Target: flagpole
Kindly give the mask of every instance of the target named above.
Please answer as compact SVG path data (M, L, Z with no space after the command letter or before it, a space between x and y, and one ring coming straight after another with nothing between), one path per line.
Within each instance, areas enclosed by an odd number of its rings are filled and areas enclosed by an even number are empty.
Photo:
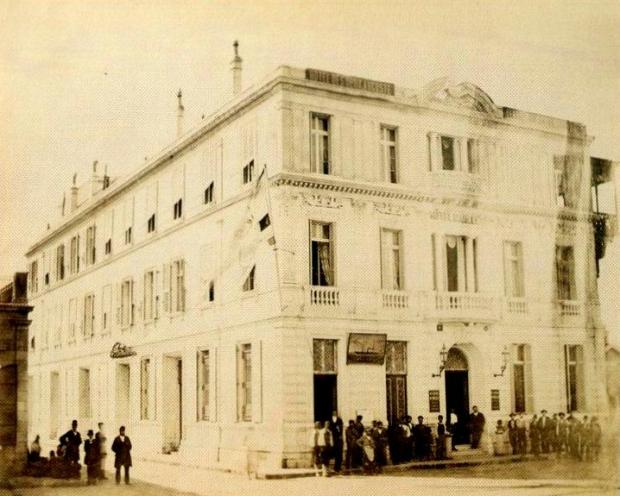
M276 280L278 292L278 297L279 301L280 311L283 311L283 305L281 284L280 277L280 268L278 251L276 234L275 229L274 218L272 212L270 189L269 183L267 183L267 207L268 213L272 227L273 234L274 240L274 247L276 270ZM268 182L267 166L268 165L264 164L263 173L262 171L261 177L264 173Z

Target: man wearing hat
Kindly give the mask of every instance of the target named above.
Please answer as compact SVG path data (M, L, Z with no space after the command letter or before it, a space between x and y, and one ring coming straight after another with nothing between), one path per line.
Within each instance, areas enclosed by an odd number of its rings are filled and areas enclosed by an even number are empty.
M119 435L114 440L111 449L115 454L115 476L116 484L120 484L121 476L121 467L124 467L124 474L125 484L130 484L129 469L132 465L131 451L132 445L129 437L125 435L125 427L121 426L119 430Z
M518 444L517 423L515 417L515 415L512 411L509 416L511 418L508 422L508 427L509 441L511 446L512 454L517 454L518 448Z
M555 428L551 419L547 415L547 410L543 409L541 412L541 416L538 421L538 430L540 438L542 453L549 453L550 441Z

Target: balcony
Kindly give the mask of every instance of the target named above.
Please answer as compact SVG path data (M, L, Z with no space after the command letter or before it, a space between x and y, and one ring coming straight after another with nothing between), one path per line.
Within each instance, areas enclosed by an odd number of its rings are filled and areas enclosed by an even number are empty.
M572 300L557 300L557 308L558 312L561 317L578 317L582 315L583 311L582 304L580 301Z
M309 302L311 306L328 307L340 307L340 291L338 288L329 286L311 286L309 290Z
M395 290L382 290L382 304L383 308L398 309L404 309L409 308L409 293L405 291Z
M505 299L504 306L504 311L512 316L523 315L528 315L529 311L528 301L524 298L509 297Z
M484 293L462 292L433 292L429 294L429 300L427 308L427 316L438 320L447 321L482 322L490 322L499 320L499 302L494 296Z

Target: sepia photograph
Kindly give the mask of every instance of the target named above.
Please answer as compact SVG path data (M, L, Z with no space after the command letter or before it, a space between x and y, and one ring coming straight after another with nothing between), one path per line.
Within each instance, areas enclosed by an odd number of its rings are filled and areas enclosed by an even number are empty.
M616 496L620 491L620 19L619 0L38 0L0 0L0 496L374 496L411 495Z

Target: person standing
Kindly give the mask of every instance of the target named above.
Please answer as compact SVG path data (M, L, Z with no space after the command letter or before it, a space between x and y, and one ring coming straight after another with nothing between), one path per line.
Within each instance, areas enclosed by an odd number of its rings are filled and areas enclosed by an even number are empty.
M602 430L597 417L593 416L591 420L590 432L591 440L591 449L592 461L597 462L599 458L601 446Z
M346 448L346 452L345 465L346 469L356 468L354 464L354 453L356 448L357 434L357 430L355 426L355 422L351 419L348 423L349 424L345 431Z
M550 449L550 441L554 430L552 421L547 415L547 410L541 410L541 415L538 421L537 428L540 438L540 442L542 453L549 453Z
M87 485L95 485L99 476L100 450L99 441L93 437L94 435L93 430L89 429L87 433L87 438L84 443L84 450L85 452L84 463L87 467Z
M357 442L361 437L365 430L363 423L363 415L357 415L355 423L356 439L356 443L354 444L353 455L353 463L354 467L358 467L362 466L364 458L362 449Z
M439 414L438 418L437 431L436 451L435 455L437 460L442 460L446 458L446 452L445 441L446 427L443 422L443 416Z
M37 434L34 440L31 445L30 450L28 454L28 462L38 462L41 458L40 454L41 454L40 436Z
M527 448L527 430L526 421L524 417L523 412L520 412L518 418L516 419L517 431L517 437L518 453L522 456L526 454Z
M98 426L99 429L95 437L99 444L100 450L100 458L98 475L98 479L102 480L106 480L107 478L105 474L105 463L107 455L107 437L104 432L104 424L99 421Z
M337 411L333 411L329 425L333 446L332 445L334 460L334 471L337 473L341 472L343 452L343 420L338 416Z
M471 442L471 448L476 450L479 446L480 441L483 431L484 431L485 419L484 415L478 411L478 407L474 405L472 409L472 413L470 415L470 424L472 441Z
M568 424L564 413L560 412L554 427L555 429L555 450L557 458L561 458L562 454L565 449L568 450Z
M413 440L415 456L415 460L425 460L428 452L428 438L427 427L424 423L424 419L422 415L417 417L418 423L413 428Z
M115 437L111 449L115 454L115 476L116 484L120 484L121 476L121 467L124 467L124 476L125 484L130 484L129 469L132 465L131 453L132 445L129 437L125 435L125 427L121 426L119 430L119 435Z
M77 420L73 420L71 429L61 436L59 440L60 444L63 448L65 459L71 464L78 464L80 459L79 448L82 443L82 439L80 434L77 430L78 424Z
M510 442L511 450L513 455L518 453L519 449L518 437L517 422L515 418L515 413L510 413L509 418L507 429L508 427L509 444Z
M530 422L529 427L530 448L533 455L537 457L540 455L540 435L538 422L539 420L536 414L534 414Z
M452 450L456 450L455 443L455 439L457 435L457 429L459 428L458 421L458 416L454 409L450 409L448 417L448 430L451 435Z

